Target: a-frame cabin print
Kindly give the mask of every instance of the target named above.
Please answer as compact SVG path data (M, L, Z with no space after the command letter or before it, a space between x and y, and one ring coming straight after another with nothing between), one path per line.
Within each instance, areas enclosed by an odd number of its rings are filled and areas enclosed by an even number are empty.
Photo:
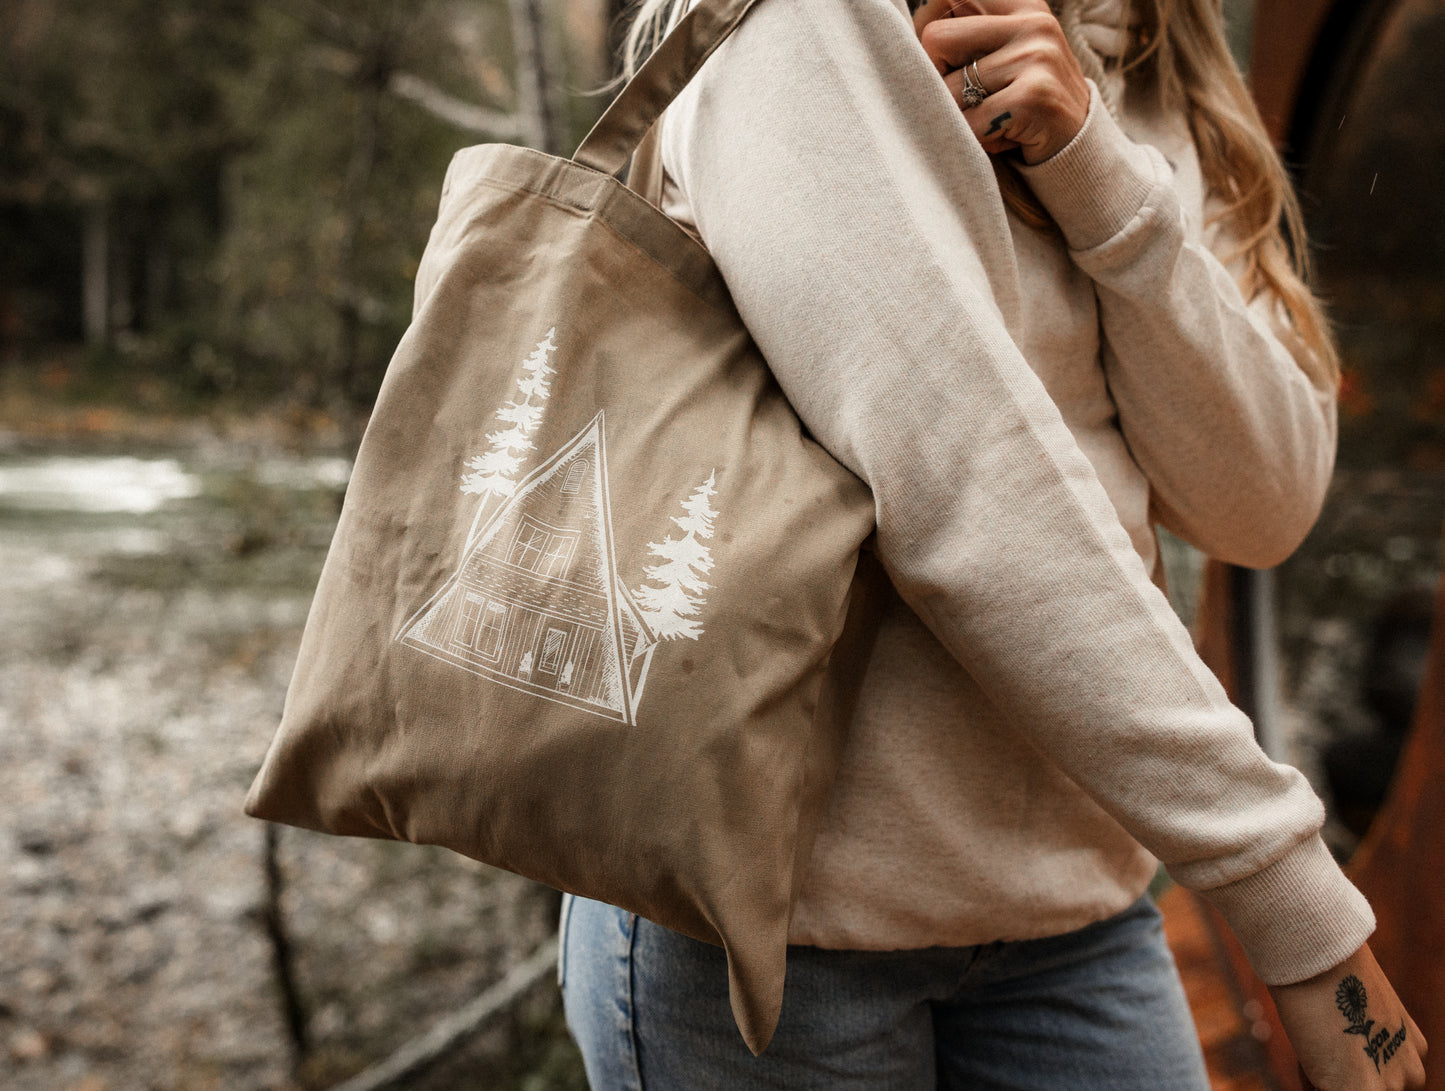
M599 412L569 443L517 483L515 491L487 518L470 542L459 570L402 630L399 640L428 654L518 690L631 724L657 640L617 575L608 494L603 414Z

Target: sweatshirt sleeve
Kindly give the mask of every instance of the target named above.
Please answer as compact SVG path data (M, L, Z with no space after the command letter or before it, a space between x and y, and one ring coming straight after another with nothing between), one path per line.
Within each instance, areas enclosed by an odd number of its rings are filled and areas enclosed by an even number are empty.
M1175 185L1174 170L1157 147L1132 142L1103 105L1096 87L1085 126L1069 145L1050 159L1020 171L1063 231L1076 263L1095 281L1104 343L1103 361L1124 436L1151 484L1154 515L1159 522L1212 557L1257 568L1279 564L1299 545L1319 514L1332 471L1336 440L1334 390L1315 385L1299 364L1311 351L1293 331L1280 306L1268 294L1246 303L1233 273L1213 253L1196 227L1203 219L1199 188ZM1180 141L1197 173L1192 145Z
M664 164L686 198L743 317L808 429L874 490L880 555L902 596L1017 727L1189 886L1211 892L1268 982L1296 981L1328 968L1361 946L1374 924L1368 907L1319 841L1322 807L1298 771L1268 761L1145 570L1095 473L1008 332L1023 308L1010 232L988 163L917 43L904 12L885 0L769 0L754 9L673 106L663 132Z

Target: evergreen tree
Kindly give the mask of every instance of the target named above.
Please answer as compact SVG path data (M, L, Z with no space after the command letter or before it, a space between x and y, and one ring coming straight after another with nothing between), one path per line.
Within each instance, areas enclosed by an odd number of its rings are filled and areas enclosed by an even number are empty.
M643 569L649 583L633 593L645 620L660 639L670 640L684 638L697 640L704 630L696 617L706 600L704 594L712 586L702 579L713 568L712 554L703 541L712 537L717 513L709 502L716 493L714 471L681 505L686 515L670 517L684 533L649 545L649 554L661 558L660 562Z
M552 104L529 88L591 86L605 78L603 7L595 0L423 0L407 5L383 0L19 0L0 2L0 365L23 348L91 341L124 362L117 375L146 370L204 393L288 394L346 418L370 402L386 363L412 316L412 276L437 210L437 189L456 147L494 139L572 146L605 103L576 93ZM539 118L552 105L562 108L549 124Z
M550 376L556 372L548 363L555 348L553 327L522 364L523 376L517 384L521 400L508 402L497 411L496 419L503 427L486 435L491 450L468 459L466 466L472 471L461 476L461 492L482 495L483 503L492 496L509 497L515 490L515 477L522 467L526 453L535 447L531 437L540 425L550 390Z

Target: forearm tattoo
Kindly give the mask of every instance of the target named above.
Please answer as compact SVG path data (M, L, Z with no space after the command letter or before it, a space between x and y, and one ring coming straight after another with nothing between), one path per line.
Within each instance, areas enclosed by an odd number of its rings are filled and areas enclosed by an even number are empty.
M1367 993L1364 985L1356 975L1348 975L1340 982L1335 995L1336 1004L1348 1024L1343 1033L1358 1035L1365 1039L1364 1051L1374 1063L1378 1073L1382 1064L1388 1063L1406 1040L1406 1029L1403 1019L1398 1030L1392 1032L1385 1025L1375 1031L1375 1020L1367 1018Z
M1008 111L1004 111L993 118L989 128L984 135L987 136L993 135L1001 130L1004 123L1012 119L1012 114Z

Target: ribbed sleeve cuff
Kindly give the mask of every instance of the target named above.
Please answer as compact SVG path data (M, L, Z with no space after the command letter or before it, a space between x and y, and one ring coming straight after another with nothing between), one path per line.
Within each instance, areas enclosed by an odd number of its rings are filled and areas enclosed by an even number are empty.
M1269 985L1291 984L1317 975L1344 960L1366 942L1375 927L1375 918L1364 896L1343 874L1318 835L1313 835L1275 863L1243 879L1199 892L1219 910L1240 942L1259 978Z
M1139 212L1155 186L1159 168L1145 146L1133 143L1124 133L1102 101L1097 87L1090 81L1091 103L1083 127L1063 149L1035 165L1019 164L1018 170L1061 229L1071 250L1088 250L1106 241L1124 229Z

